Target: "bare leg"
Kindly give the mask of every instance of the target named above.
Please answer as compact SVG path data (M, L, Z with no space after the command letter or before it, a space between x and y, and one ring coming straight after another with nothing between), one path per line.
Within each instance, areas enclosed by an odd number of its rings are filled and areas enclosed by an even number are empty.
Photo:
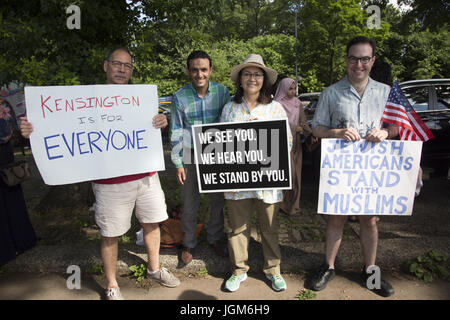
M360 238L364 260L366 268L371 265L375 265L377 249L378 239L378 232L376 222L377 217L371 217L359 216L360 226Z
M332 268L334 268L334 264L342 239L343 229L348 217L344 216L330 215L328 218L326 238L326 261L328 265Z
M101 236L101 255L104 267L105 274L108 284L107 289L113 288L118 286L116 279L116 272L118 253L118 237L105 237Z
M160 238L160 229L158 223L152 223L144 224L143 222L142 226L144 230L144 242L147 250L148 258L148 269L153 272L159 270L159 260Z

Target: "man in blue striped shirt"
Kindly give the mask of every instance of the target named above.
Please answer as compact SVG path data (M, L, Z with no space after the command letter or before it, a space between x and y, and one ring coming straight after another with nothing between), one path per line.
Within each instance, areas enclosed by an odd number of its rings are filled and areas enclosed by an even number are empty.
M172 148L171 158L177 169L177 181L182 187L181 193L183 204L181 219L182 227L184 233L183 246L181 257L183 262L187 264L192 261L193 250L197 243L195 234L197 223L197 212L200 200L196 169L194 161L193 142L191 134L192 125L218 122L224 105L231 99L228 89L223 85L209 81L212 70L211 59L208 54L202 51L194 51L187 58L187 70L191 83L177 91L173 96L171 110L171 118L170 137ZM211 214L207 229L207 241L214 249L216 253L224 257L228 256L227 252L218 242L223 237L224 217L223 213L224 201L223 193L210 193L211 206Z

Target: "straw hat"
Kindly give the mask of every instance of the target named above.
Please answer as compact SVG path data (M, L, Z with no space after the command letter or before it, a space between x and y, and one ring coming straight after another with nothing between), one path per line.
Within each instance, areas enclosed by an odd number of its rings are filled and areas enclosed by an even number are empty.
M266 67L262 58L259 54L249 54L246 58L242 64L237 65L232 68L230 76L231 80L236 83L238 78L239 72L243 69L247 67L256 67L260 68L264 70L268 78L269 83L273 85L276 81L277 77L278 74L276 70Z

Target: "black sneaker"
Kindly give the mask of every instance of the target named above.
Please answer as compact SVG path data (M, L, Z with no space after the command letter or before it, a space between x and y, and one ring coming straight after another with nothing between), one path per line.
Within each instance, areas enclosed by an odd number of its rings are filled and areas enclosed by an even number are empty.
M388 297L394 295L395 292L392 286L380 276L380 284L379 288L370 288L367 283L367 281L372 274L366 272L365 266L361 274L361 278L363 282L363 286L364 286L369 290L383 297Z
M328 264L324 264L319 267L319 268L315 274L314 274L310 280L309 285L310 288L315 291L319 291L323 290L327 286L328 282L334 278L335 276L335 271L334 269L330 269Z

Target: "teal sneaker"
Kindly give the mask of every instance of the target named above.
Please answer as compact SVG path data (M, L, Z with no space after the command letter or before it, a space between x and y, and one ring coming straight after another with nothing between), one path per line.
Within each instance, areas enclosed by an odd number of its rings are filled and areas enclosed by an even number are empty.
M225 287L228 291L233 292L238 290L240 286L241 285L239 284L247 279L247 275L248 274L244 273L240 275L235 275L234 273L227 281L226 280Z
M267 279L271 280L272 284L272 288L276 291L283 291L287 289L287 286L285 281L282 276L278 274L276 275L270 275L266 274Z

